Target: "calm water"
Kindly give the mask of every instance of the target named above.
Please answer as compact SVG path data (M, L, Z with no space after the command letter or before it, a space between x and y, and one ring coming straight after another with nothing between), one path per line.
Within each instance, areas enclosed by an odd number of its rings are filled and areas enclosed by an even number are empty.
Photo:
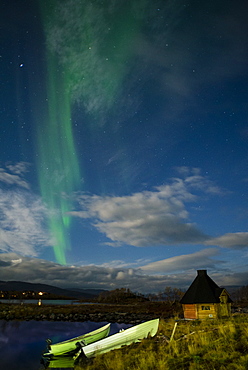
M0 341L1 369L12 370L39 370L44 368L40 363L41 354L46 348L46 339L48 338L52 339L53 343L64 340L89 332L98 328L107 323L81 322L61 322L39 321L10 321L0 320ZM111 324L111 328L110 335L119 331L120 329L130 327L130 325L124 324Z

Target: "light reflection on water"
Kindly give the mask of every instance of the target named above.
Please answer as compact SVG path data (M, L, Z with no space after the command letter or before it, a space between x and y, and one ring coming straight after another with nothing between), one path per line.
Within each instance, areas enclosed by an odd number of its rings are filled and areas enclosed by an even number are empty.
M40 364L41 353L46 349L46 339L51 338L53 343L71 338L88 332L96 329L106 324L106 322L99 323L91 322L62 322L40 321L15 321L17 320L10 321L0 320L0 343L1 365L1 369L14 370L39 370L44 368ZM127 324L116 324L111 324L110 336L120 330L131 326Z

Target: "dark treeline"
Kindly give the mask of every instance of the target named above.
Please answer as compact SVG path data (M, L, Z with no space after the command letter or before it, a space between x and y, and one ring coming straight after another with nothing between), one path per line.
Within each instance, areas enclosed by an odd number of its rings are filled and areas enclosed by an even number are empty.
M164 290L156 294L148 294L144 295L139 293L135 293L130 290L126 288L122 288L104 292L99 295L95 300L96 302L103 303L123 304L136 303L148 301L153 302L165 302L170 305L173 305L179 302L185 293L186 292L180 289L166 286ZM236 303L248 303L248 286L244 286L233 291L231 295L232 300Z
M232 297L235 302L242 303L247 303L248 301L248 285L247 285L240 288L239 288L233 292Z
M148 301L157 302L161 301L165 301L170 304L172 304L180 300L184 293L180 290L176 288L166 287L164 291L157 294L150 294L144 295L140 293L133 293L130 289L126 288L122 288L109 291L103 292L95 299L96 302L101 303L111 303L115 304L122 303L120 304L127 303L125 304L132 303L136 303Z
M148 296L151 301L165 301L169 303L169 304L173 304L176 302L180 301L180 300L184 294L184 292L178 288L166 287L163 291L156 294L149 294Z
M109 291L105 291L101 293L96 297L91 299L87 298L82 298L82 301L90 301L100 303L123 304L130 304L142 302L165 302L170 305L172 305L179 302L185 292L180 289L166 286L164 290L156 294L155 293L142 295L144 294L132 292L129 288L122 288L116 289ZM54 294L46 292L30 291L0 291L0 299L4 299L11 300L15 299L19 300L34 299L34 300L42 298L43 299L69 299L69 297ZM231 298L236 303L248 303L248 285L235 289L237 290L232 291Z
M130 289L126 288L119 288L121 289L117 289L100 293L100 295L95 300L99 303L111 303L116 304L120 303L123 304L136 303L140 302L149 301L149 298L148 298L143 295L139 293L133 293Z

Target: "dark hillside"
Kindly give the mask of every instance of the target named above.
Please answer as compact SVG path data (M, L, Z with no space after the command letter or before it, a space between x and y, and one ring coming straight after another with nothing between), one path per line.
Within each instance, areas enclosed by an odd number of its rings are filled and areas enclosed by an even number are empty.
M12 291L19 292L29 291L38 292L43 292L54 295L63 297L67 297L73 299L87 299L87 298L91 299L98 295L100 291L97 291L94 295L93 290L83 290L83 289L79 291L59 288L51 285L43 284L39 284L26 282L16 281L0 281L0 291L7 292L14 292Z

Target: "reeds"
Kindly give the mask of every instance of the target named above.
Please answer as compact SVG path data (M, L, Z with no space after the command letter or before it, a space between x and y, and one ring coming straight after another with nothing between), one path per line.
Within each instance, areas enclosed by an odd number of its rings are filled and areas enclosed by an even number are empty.
M103 355L97 357L90 361L83 362L75 367L75 370L156 370L218 370L222 370L226 369L235 370L248 369L248 317L244 316L241 316L224 320L186 321L179 321L175 333L173 340L169 341L174 327L175 320L166 321L161 319L158 334L153 338L144 340L140 343L124 347L119 350L115 350Z

